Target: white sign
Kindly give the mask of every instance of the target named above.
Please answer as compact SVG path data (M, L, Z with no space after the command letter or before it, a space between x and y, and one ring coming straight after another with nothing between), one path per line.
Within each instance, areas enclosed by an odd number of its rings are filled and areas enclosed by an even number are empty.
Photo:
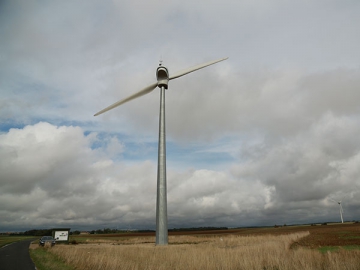
M68 241L68 231L55 231L55 240L60 241Z

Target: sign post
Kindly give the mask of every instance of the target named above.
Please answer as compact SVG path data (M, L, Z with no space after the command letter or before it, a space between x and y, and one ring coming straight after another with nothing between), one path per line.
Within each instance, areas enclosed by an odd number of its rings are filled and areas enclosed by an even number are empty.
M69 242L70 228L54 228L52 231L52 235L56 242L64 243L68 243Z

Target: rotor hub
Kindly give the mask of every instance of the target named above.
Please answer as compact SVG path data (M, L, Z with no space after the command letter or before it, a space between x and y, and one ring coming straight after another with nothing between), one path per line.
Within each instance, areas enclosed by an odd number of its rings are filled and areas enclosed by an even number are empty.
M164 87L166 89L168 89L169 74L167 68L163 66L159 66L157 69L156 74L159 88Z

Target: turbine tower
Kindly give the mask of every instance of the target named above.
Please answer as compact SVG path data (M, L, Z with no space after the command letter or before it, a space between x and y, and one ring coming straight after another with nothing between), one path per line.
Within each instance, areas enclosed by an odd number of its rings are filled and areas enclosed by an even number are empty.
M153 91L156 87L160 87L160 104L159 127L158 159L157 182L157 192L156 215L156 245L168 245L167 209L167 199L166 176L166 143L165 120L165 90L168 89L168 84L169 80L175 79L195 71L227 59L229 58L224 58L198 65L179 72L174 75L170 76L169 75L168 69L160 64L156 71L157 82L154 83L144 88L138 92L113 104L98 112L93 116L96 116L134 99L140 97Z
M339 204L339 208L341 220L342 223L344 223L343 220L343 209L341 203L341 199L340 201L336 201L332 199L329 200L335 201L334 202Z

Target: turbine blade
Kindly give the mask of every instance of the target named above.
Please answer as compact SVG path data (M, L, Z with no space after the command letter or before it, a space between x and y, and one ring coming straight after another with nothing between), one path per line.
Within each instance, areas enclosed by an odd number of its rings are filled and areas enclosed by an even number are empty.
M123 104L127 102L132 100L149 93L155 89L157 85L157 81L156 83L150 85L146 87L140 91L130 96L115 103L96 113L94 116L97 116L105 112Z
M214 64L225 60L229 58L227 57L225 58L220 59L213 61L212 61L202 64L195 66L179 72L174 75L170 76L169 79L170 80L177 78L182 76L200 69Z

